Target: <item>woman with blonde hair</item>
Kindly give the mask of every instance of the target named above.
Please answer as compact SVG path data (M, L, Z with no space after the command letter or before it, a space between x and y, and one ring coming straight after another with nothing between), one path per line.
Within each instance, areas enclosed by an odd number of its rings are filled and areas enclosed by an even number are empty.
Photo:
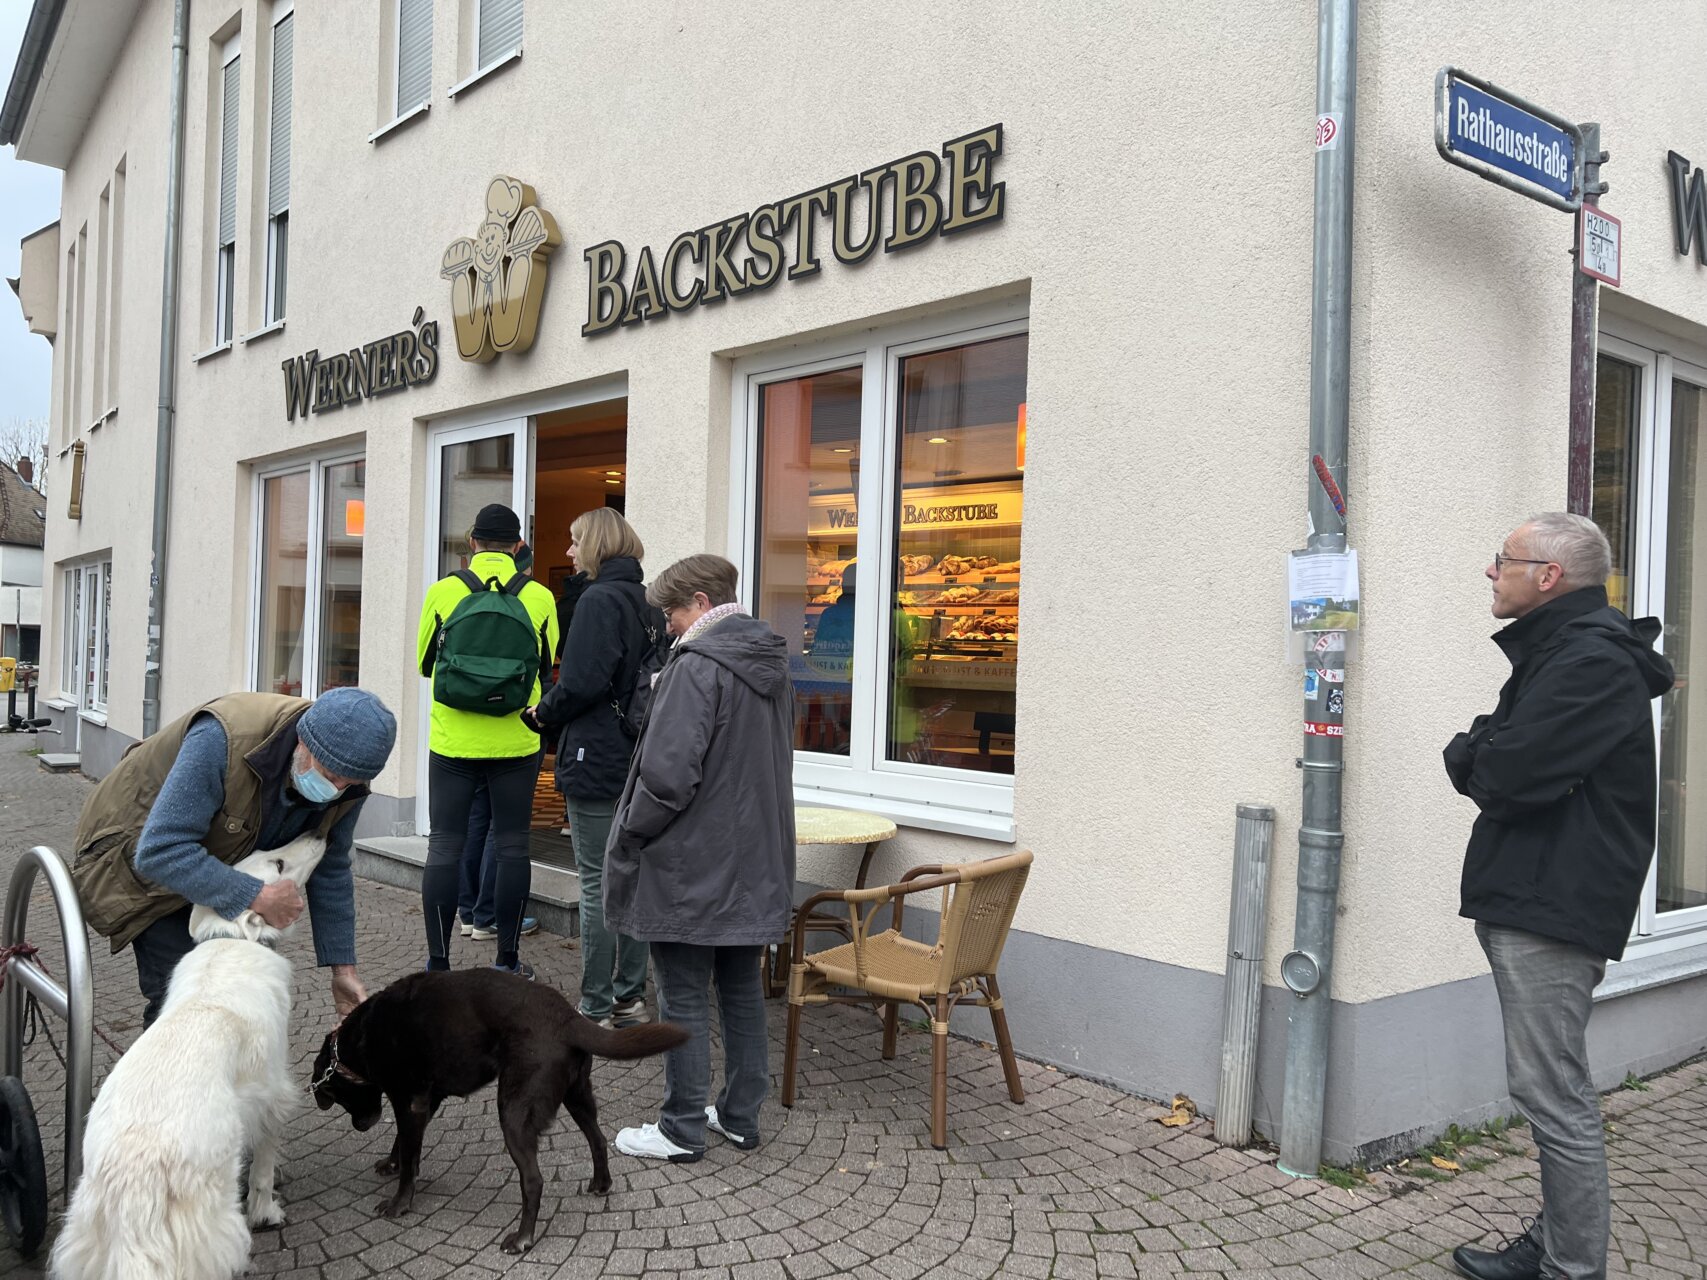
M665 621L660 611L648 603L641 565L644 544L622 515L609 507L581 513L572 523L568 555L588 581L563 642L559 679L534 710L543 735L556 740L555 784L565 798L580 887L580 923L583 965L580 1011L592 1020L620 1027L648 1021L644 997L647 970L647 945L609 930L605 925L602 892L605 845L635 744L626 713L637 672L648 655L665 642Z

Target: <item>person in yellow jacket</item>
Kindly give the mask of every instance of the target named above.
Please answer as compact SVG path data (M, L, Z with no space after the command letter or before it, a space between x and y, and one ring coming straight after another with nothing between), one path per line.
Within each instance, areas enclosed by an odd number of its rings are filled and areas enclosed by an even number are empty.
M514 555L522 541L518 514L503 504L489 504L480 511L468 536L473 554L467 570L441 579L427 591L418 628L417 661L423 675L435 681L430 723L428 857L421 884L430 969L449 969L449 940L457 922L459 867L476 786L483 781L490 795L496 860L494 898L498 936L497 966L531 979L533 970L519 959L519 937L531 879L528 832L542 744L538 733L522 721L520 710L539 701L559 639L555 599L547 587L528 578L519 583ZM538 668L527 691L518 688L510 698L499 689L483 700L470 685L481 677L480 656L456 652L462 632L475 633L470 625L459 624L455 641L446 629L458 607L472 595L468 574L488 592L508 589L525 609L538 642ZM495 714L468 706L481 701L512 709ZM479 635L503 630L502 621Z

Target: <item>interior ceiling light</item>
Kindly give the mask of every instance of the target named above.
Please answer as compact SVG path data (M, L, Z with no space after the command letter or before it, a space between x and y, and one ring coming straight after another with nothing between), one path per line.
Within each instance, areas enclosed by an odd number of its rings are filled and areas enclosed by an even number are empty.
M607 479L606 483L610 485L615 485L619 486L621 483L621 481L616 479Z
M622 472L618 470L607 470L603 474L610 477L621 477Z
M927 443L929 443L938 445L950 443L946 437L936 436L938 437L932 437L927 440Z
M854 451L851 447L838 447L833 449L833 452L839 454L850 454Z

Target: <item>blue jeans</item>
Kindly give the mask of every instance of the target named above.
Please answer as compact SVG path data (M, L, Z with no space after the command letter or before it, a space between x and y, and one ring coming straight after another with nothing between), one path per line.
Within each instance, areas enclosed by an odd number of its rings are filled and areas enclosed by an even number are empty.
M131 946L138 970L139 987L145 999L144 1029L152 1025L158 1017L176 966L195 946L188 929L192 906L186 905L177 911L152 923L133 940Z
M491 823L492 812L489 791L483 778L478 783L471 805L467 836L461 856L458 913L462 922L488 929L495 927L496 837Z
M1551 1280L1605 1280L1610 1233L1610 1188L1602 1118L1586 1051L1586 1029L1592 1010L1592 993L1603 977L1606 960L1582 947L1511 928L1478 923L1475 930L1491 965L1502 1014L1509 1093L1529 1124L1539 1152L1542 1205L1539 1224L1542 1246L1541 1275Z
M689 1031L689 1040L665 1056L665 1099L660 1110L659 1129L677 1146L700 1152L706 1147L706 1107L711 1079L708 987L715 981L724 1049L724 1085L715 1102L721 1127L739 1137L758 1138L760 1113L769 1085L768 1048L761 962L765 948L653 942L650 949L655 963L660 1017Z
M567 806L580 889L580 929L583 966L580 1011L594 1021L611 1016L614 1005L627 1004L644 997L648 956L646 944L614 932L605 926L602 885L605 851L617 803L613 800L583 800L567 797Z

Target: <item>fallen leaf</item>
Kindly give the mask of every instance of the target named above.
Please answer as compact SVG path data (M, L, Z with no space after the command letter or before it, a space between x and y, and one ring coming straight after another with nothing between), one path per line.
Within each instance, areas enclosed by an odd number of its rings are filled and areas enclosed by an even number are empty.
M1179 1127L1192 1123L1197 1114L1196 1104L1185 1094L1175 1094L1171 1105L1173 1109L1170 1115L1160 1118L1160 1124L1169 1127Z
M1447 1171L1456 1172L1460 1170L1460 1165L1456 1162L1449 1160L1437 1155L1431 1157L1431 1162L1434 1167Z

